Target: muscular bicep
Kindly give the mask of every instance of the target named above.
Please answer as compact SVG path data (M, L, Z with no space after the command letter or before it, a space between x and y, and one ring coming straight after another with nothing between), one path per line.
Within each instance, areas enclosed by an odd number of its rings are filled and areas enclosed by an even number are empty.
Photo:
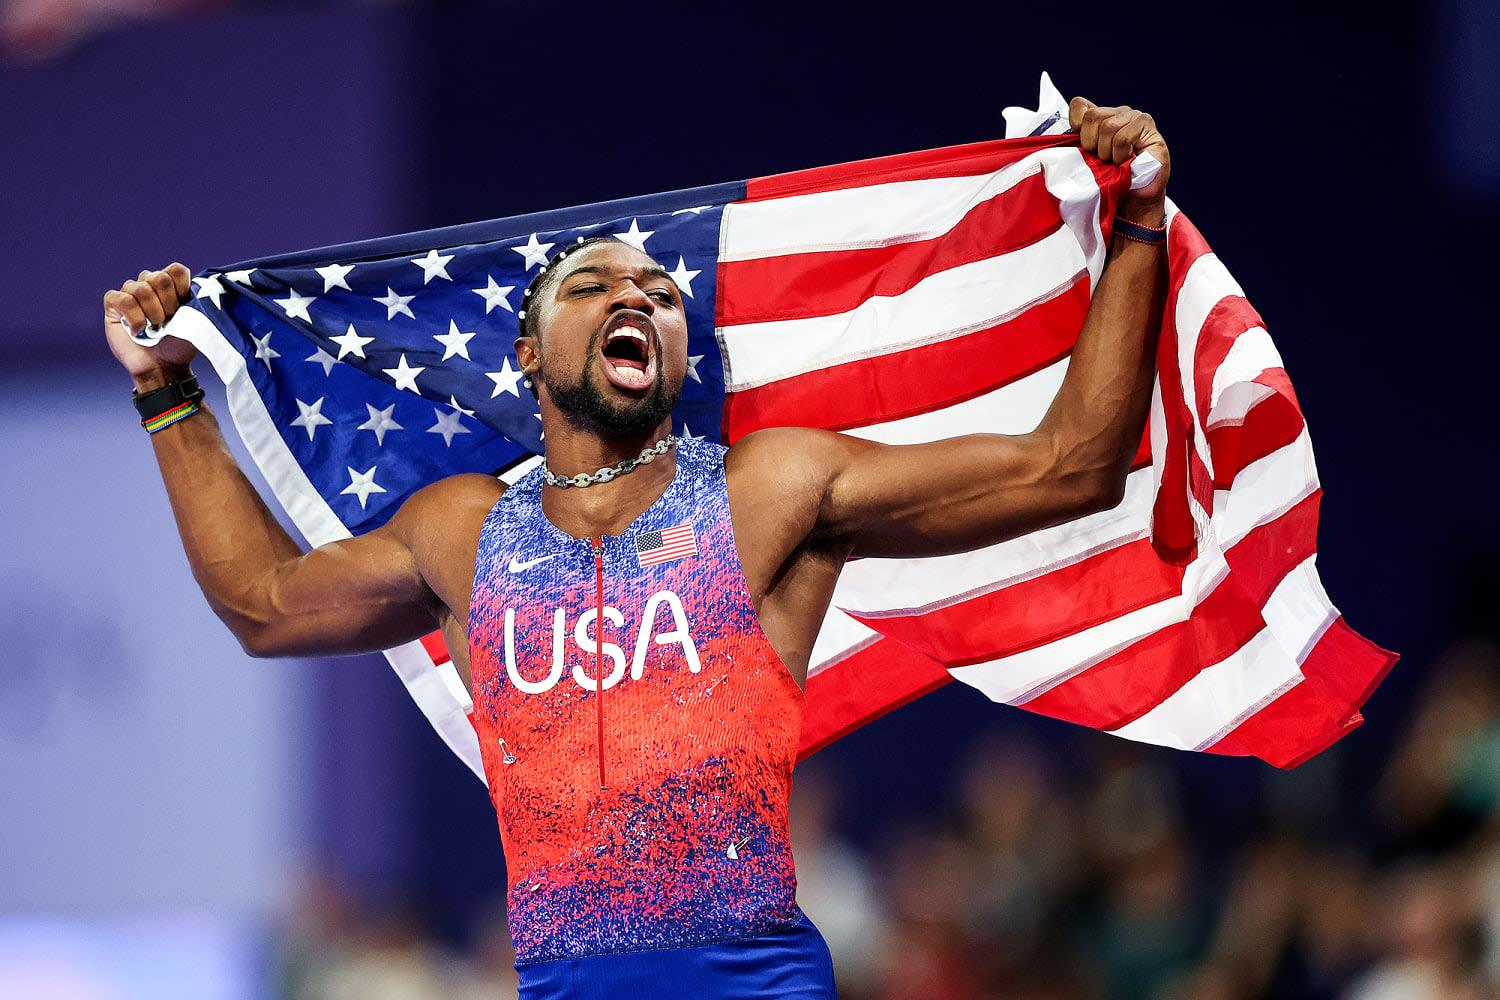
M235 629L245 647L261 655L347 654L388 648L429 633L450 617L465 623L479 532L485 516L504 490L503 484L484 476L458 476L430 486L410 498L388 524L365 535L330 543L281 563L259 586L264 591L244 603L257 611L257 617Z
M259 655L335 655L384 649L416 638L436 628L439 604L418 570L416 556L395 531L384 528L365 535L330 543L281 564L264 584L265 593L257 603L265 613L237 629L246 648Z
M1056 450L1054 439L1042 434L1007 435L977 434L914 445L887 445L840 435L825 447L835 459L819 512L818 531L851 540L853 555L896 557L930 556L972 550L1100 509L1101 481L1099 469L1073 465Z

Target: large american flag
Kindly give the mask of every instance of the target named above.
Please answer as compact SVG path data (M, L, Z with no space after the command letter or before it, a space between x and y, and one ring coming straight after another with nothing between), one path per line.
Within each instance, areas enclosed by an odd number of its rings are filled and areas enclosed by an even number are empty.
M1024 433L1037 425L1059 386L1107 251L1111 221L1132 172L1086 158L1065 130L1066 108L1046 81L1039 111L1006 113L1015 137L261 259L198 274L194 301L168 328L199 345L225 381L234 423L292 520L314 546L376 527L419 487L456 472L496 473L511 481L533 465L542 446L536 405L522 385L512 348L521 293L547 255L582 237L611 233L655 256L681 285L688 314L690 373L674 422L677 433L731 443L762 426L814 425L888 443L924 442L973 431ZM812 653L802 751L807 754L876 716L956 678L996 700L1145 742L1297 764L1360 723L1359 707L1396 658L1350 630L1323 591L1314 566L1319 484L1301 411L1263 323L1194 226L1170 209L1168 298L1150 423L1119 507L966 554L924 559L851 561ZM468 698L437 634L386 653L417 702L452 749L482 774Z

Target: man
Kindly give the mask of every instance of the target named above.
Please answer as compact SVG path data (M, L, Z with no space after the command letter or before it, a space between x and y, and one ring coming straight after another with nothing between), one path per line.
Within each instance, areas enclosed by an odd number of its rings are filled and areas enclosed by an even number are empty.
M969 550L1117 504L1147 415L1164 288L1166 145L1147 114L1073 100L1069 115L1085 151L1114 164L1149 150L1164 167L1149 187L1128 196L1063 387L1039 427L1024 436L980 434L899 448L823 431L784 427L751 434L730 449L672 438L670 414L688 367L682 295L667 272L641 250L612 239L587 242L553 257L526 292L515 353L538 398L546 444L545 465L510 488L486 476L456 476L419 491L379 530L302 554L240 473L186 381L193 348L173 338L146 350L127 333L169 318L190 293L189 271L178 263L105 294L106 328L113 351L132 375L193 571L214 609L253 655L324 655L386 648L427 633L437 622L475 702L474 718L506 849L510 916L524 997L833 997L828 950L797 907L785 816L809 657L841 568L850 556L911 557Z

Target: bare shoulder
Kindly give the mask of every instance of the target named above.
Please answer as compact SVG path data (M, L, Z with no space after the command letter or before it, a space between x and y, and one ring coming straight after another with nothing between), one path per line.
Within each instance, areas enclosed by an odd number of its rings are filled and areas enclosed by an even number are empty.
M407 544L415 554L440 552L452 545L466 546L471 549L485 518L504 492L505 484L494 477L478 474L464 474L445 478L420 490L408 498L386 528Z
M505 491L505 484L494 477L477 474L466 474L446 478L426 487L409 497L384 529L396 537L410 552L418 571L441 601L450 608L466 609L474 571L478 541L486 517Z
M426 486L411 496L402 507L400 516L430 517L446 511L451 513L458 509L483 508L486 514L499 499L506 489L506 484L497 478L481 474L461 474L448 477Z
M877 446L870 442L841 433L813 428L779 427L757 431L744 437L729 449L725 459L727 476L732 497L737 495L756 502L811 503L814 513L822 505L830 486L851 461L863 451Z
M831 431L798 427L777 427L760 430L747 435L730 447L725 457L726 471L731 479L744 478L759 480L806 482L825 480L833 475L846 459L853 439Z
M725 456L726 476L737 534L743 549L760 549L776 567L814 534L831 484L864 442L838 433L811 428L781 427L757 431L736 442Z

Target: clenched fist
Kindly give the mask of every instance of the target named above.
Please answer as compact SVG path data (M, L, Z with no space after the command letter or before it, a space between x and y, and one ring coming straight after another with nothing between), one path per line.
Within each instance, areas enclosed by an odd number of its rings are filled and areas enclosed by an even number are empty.
M124 282L120 289L106 292L103 299L106 337L112 352L130 374L141 392L147 392L185 375L197 351L190 343L175 337L167 337L154 347L146 347L135 341L132 335L138 333L149 324L160 325L172 317L191 293L191 271L182 263L173 263L163 270L141 272L137 279Z
M1119 213L1133 222L1152 227L1160 226L1165 215L1164 208L1166 187L1171 167L1169 150L1151 115L1126 106L1100 107L1082 97L1074 97L1069 106L1070 128L1079 134L1080 148L1106 163L1121 164L1140 152L1149 152L1161 165L1161 170L1146 188L1128 193Z

